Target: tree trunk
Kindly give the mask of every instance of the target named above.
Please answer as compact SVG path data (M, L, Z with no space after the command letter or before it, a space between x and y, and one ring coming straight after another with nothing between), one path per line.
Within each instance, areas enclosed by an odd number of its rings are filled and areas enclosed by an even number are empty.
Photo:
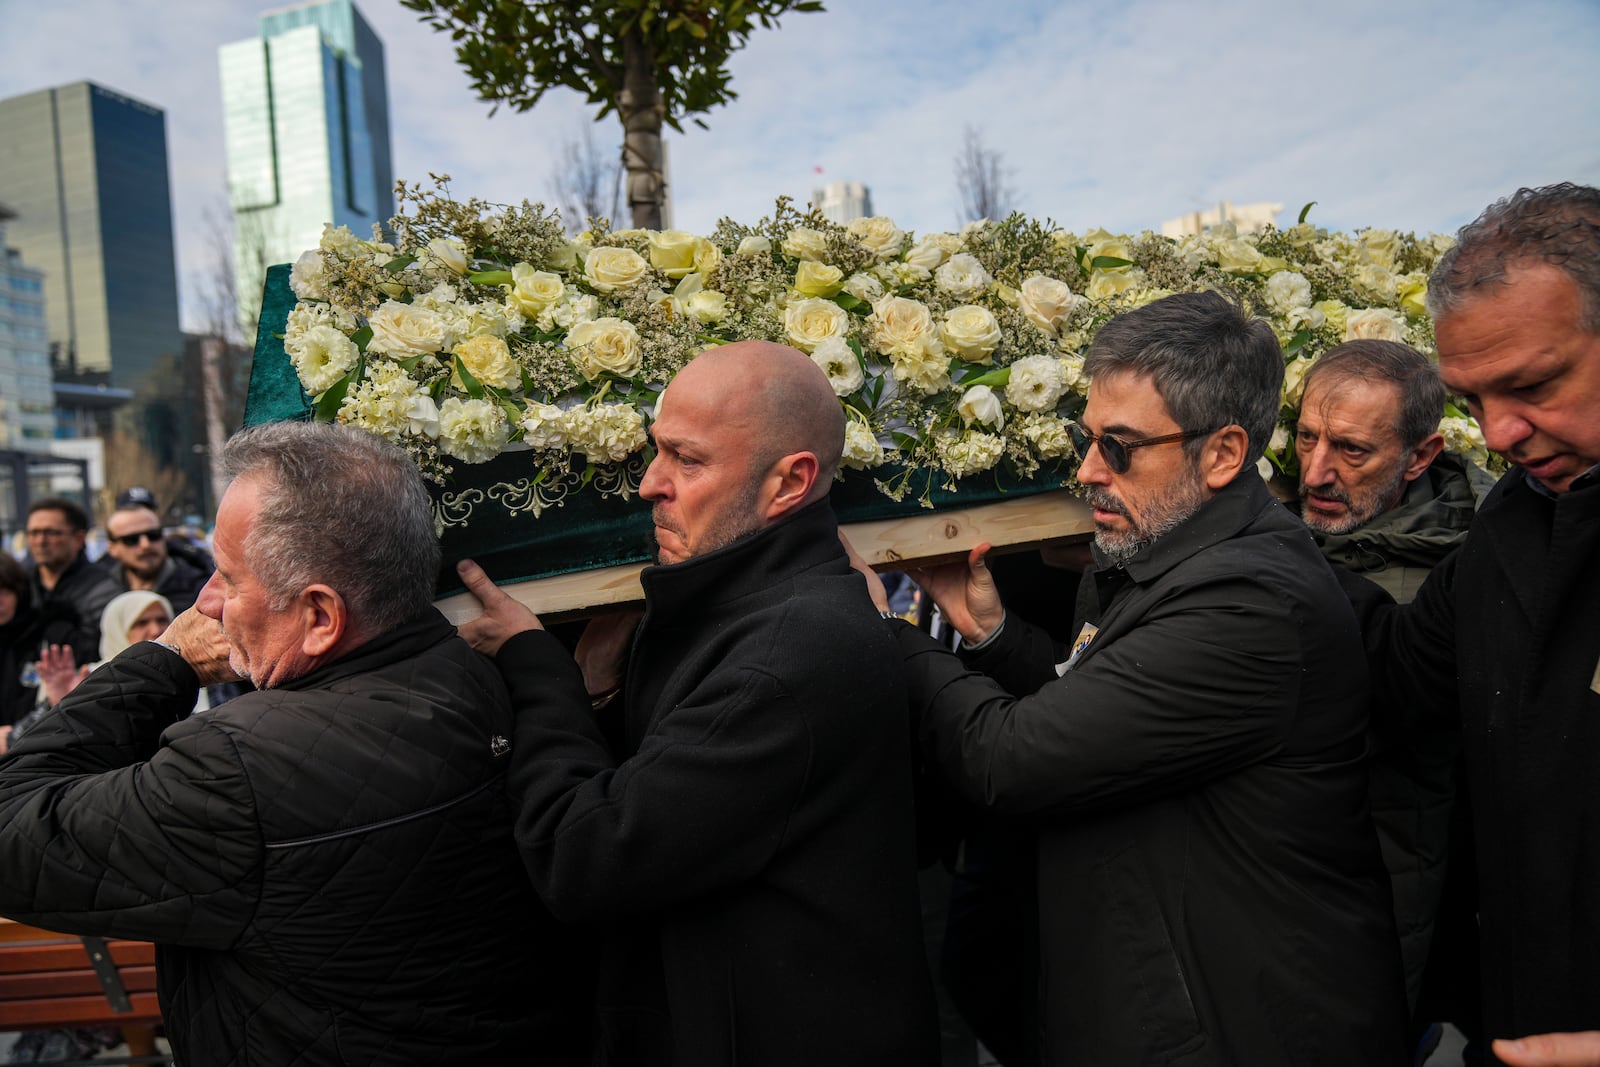
M634 228L661 229L663 189L661 131L663 115L655 77L654 57L641 32L636 27L623 35L624 83L619 98L618 112L625 131L623 158L627 176L628 199Z

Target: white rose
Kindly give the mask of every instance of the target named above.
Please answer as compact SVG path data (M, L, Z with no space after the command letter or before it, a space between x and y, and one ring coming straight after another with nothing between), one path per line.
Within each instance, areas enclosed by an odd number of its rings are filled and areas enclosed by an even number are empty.
M1214 243L1220 269L1233 273L1257 273L1262 266L1264 258L1260 252L1246 240L1237 238Z
M982 294L993 280L977 258L969 254L961 253L952 256L936 270L934 277L939 290L961 300L971 300Z
M497 389L508 390L520 387L522 379L521 369L513 358L505 341L499 337L489 334L482 334L458 343L453 350L457 368L452 374L452 385L464 389L465 385L458 371L462 368L481 384Z
M880 465L884 462L885 456L884 449L868 426L856 419L851 419L847 423L841 460L843 465L852 469L866 469Z
M869 304L874 304L883 297L885 290L882 284L878 279L863 273L855 273L845 280L842 287L843 291Z
M864 375L859 361L854 352L842 337L830 336L817 344L811 354L812 360L825 372L836 395L843 397L856 392L864 384Z
M437 238L428 242L427 248L429 264L458 276L463 276L468 273L470 265L464 244L460 240L445 238Z
M750 256L771 253L771 243L768 238L758 235L750 235L742 239L736 250L736 254L742 256Z
M1282 395L1284 405L1297 408L1301 401L1304 388L1304 377L1315 362L1315 358L1299 356L1287 363L1285 370Z
M1079 299L1064 282L1041 274L1034 274L1023 281L1019 291L1018 306L1028 320L1053 337L1059 326L1076 306Z
M938 241L932 238L927 238L914 245L907 252L905 258L907 262L932 272L946 260L948 253Z
M591 250L585 259L584 268L585 277L596 291L606 294L612 294L629 288L639 283L648 272L649 266L639 254L628 248L613 246L603 246Z
M1402 342L1404 338L1405 320L1402 313L1387 309L1364 309L1349 312L1345 325L1343 340L1369 339Z
M449 397L439 407L439 447L444 453L468 463L484 463L498 455L510 437L510 427L499 406L486 400Z
M697 244L701 239L690 233L679 230L667 230L649 234L650 265L673 279L681 278L694 271Z
M320 249L313 249L302 253L291 269L290 284L296 296L301 300L327 300L326 287L329 275Z
M939 335L946 348L969 362L988 363L1001 341L1001 330L993 314L986 308L976 305L961 305L947 312L940 326Z
M1394 231L1385 229L1368 229L1358 236L1357 255L1364 262L1391 270L1395 264L1400 248L1400 240Z
M1121 295L1140 286L1146 278L1141 271L1134 270L1125 273L1095 272L1084 292L1090 300L1104 301Z
M451 340L445 320L434 311L388 300L369 316L368 324L373 335L367 346L369 352L387 353L397 359L440 352L448 346Z
M887 260L898 255L904 245L906 234L895 225L892 220L884 216L872 216L853 219L846 226L846 231L880 260Z
M436 439L439 432L439 409L431 395L424 389L419 388L412 393L408 400L406 411L409 433Z
M1389 303L1397 298L1398 280L1393 273L1383 267L1371 264L1359 264L1351 275L1357 289L1372 299Z
M311 328L297 338L292 350L286 343L285 348L307 393L312 396L318 396L344 378L356 364L359 354L358 346L332 325L319 325Z
M939 350L930 309L925 304L903 297L886 297L877 303L870 319L875 328L874 338L877 349L887 355L919 355Z
M797 259L822 261L826 258L826 236L821 232L811 228L796 227L784 238L781 248L785 254Z
M790 342L803 351L810 353L823 341L831 337L843 337L848 330L849 322L847 313L832 301L818 298L808 298L792 302L785 310L784 319L786 334Z
M548 269L559 272L570 272L577 268L582 257L587 254L590 246L569 240L551 252L545 264Z
M560 276L554 272L536 270L526 263L517 263L512 268L513 283L507 294L507 304L516 308L525 315L535 317L561 300L566 288Z
M640 336L633 324L622 319L607 316L576 324L566 336L567 355L585 379L592 381L605 371L626 379L637 373L641 364Z
M1037 355L1022 358L1012 363L1005 397L1018 410L1028 412L1040 412L1053 409L1068 386L1063 361L1051 356Z
M969 388L964 392L956 407L957 413L968 426L974 423L1000 428L1004 423L1004 415L1000 400L989 386L977 385Z

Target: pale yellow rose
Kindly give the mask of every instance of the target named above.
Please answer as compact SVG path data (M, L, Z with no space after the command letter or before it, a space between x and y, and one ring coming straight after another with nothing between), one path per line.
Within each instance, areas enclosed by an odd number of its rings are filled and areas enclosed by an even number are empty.
M1145 279L1141 271L1132 271L1124 273L1095 272L1085 290L1085 294L1090 300L1105 301L1118 297L1141 285Z
M877 303L869 320L875 328L875 344L878 350L887 355L919 355L939 349L930 309L924 304L904 297L886 297Z
M1263 257L1257 248L1241 237L1219 242L1214 245L1220 269L1232 273L1247 274L1260 272L1263 268Z
M771 253L771 243L768 238L758 235L749 235L742 239L736 250L736 254L742 256L750 256Z
M453 350L456 360L456 369L452 374L452 385L459 389L466 389L458 368L464 368L468 374L484 385L503 390L518 388L521 383L521 369L513 358L505 341L499 337L485 334L472 337L457 344Z
M1400 250L1400 240L1394 231L1385 229L1369 229L1359 234L1357 255L1364 262L1392 270Z
M845 280L842 287L843 291L869 304L874 304L885 295L884 285L877 279L865 273L855 273Z
M931 272L938 268L946 259L948 254L939 242L931 238L925 238L907 251L905 258L907 262Z
M590 249L590 245L568 240L552 251L548 258L546 265L552 271L569 273L576 269L581 259Z
M1309 246L1319 239L1320 235L1316 227L1309 223L1297 223L1284 232L1286 238L1294 248L1304 248Z
M567 353L573 364L588 381L605 372L626 378L637 374L641 363L640 336L632 323L619 318L607 316L580 323L572 328L566 338Z
M979 424L999 429L1004 423L1004 413L999 399L990 387L985 385L977 385L966 389L957 404L956 411L966 425Z
M444 319L435 312L388 300L369 316L368 324L372 331L372 337L367 346L369 352L386 353L396 358L437 353L445 348L451 340Z
M596 291L607 294L615 293L630 288L643 280L650 267L639 254L628 248L612 246L602 246L591 250L586 257L584 267L585 277Z
M507 293L507 305L516 308L526 316L535 317L560 301L565 291L565 285L560 275L549 271L537 271L528 263L516 263L511 270L513 281Z
M723 292L712 290L702 290L689 296L684 302L685 312L703 324L711 324L719 321L726 316L727 298Z
M1313 310L1322 314L1326 325L1340 334L1344 332L1346 325L1346 319L1350 309L1339 300L1331 299L1315 302L1312 306Z
M722 260L722 254L719 248L704 238L697 237L695 246L694 259L694 270L703 275L708 275L718 267Z
M807 297L830 297L838 293L843 286L844 276L842 271L834 266L811 260L802 260L798 266L794 286L797 291Z
M470 264L464 244L460 240L445 238L436 238L427 243L427 259L430 265L458 276L463 276L469 272Z
M786 334L790 342L803 351L810 353L823 341L831 337L842 337L848 332L849 320L847 313L833 301L816 298L807 298L793 302L785 309L784 316Z
M1097 270L1123 271L1129 269L1133 256L1131 239L1125 235L1116 235L1102 229L1097 229L1084 235L1083 241L1087 246L1087 260L1091 267L1096 259L1105 258L1125 260L1129 261L1129 265L1114 267L1098 267L1092 269Z
M678 279L694 271L694 262L698 243L701 239L688 232L679 230L668 230L649 233L649 264L671 278Z
M1297 356L1286 365L1282 390L1283 405L1296 408L1300 405L1303 395L1305 375L1316 362L1315 358Z
M1412 272L1399 278L1397 284L1397 297L1401 309L1407 317L1414 320L1427 316L1426 301L1428 275L1423 272Z
M846 226L847 232L880 260L887 260L900 254L907 235L886 216L870 216L853 219Z
M1075 308L1079 299L1063 281L1040 274L1034 274L1024 280L1018 292L1018 306L1028 320L1051 336L1055 335L1061 323ZM1118 274L1107 276L1122 277Z
M803 227L796 227L790 231L783 241L781 247L783 253L796 259L822 261L826 256L826 237L821 231Z
M1365 295L1374 300L1386 303L1395 300L1397 293L1397 280L1393 273L1383 267L1371 264L1360 264L1355 269L1351 276L1356 288Z
M1367 339L1403 342L1405 331L1405 319L1401 313L1388 309L1373 308L1350 312L1346 319L1343 340Z
M939 336L947 349L967 361L988 364L1002 339L1000 327L993 314L986 308L976 305L961 305L947 312L939 328Z

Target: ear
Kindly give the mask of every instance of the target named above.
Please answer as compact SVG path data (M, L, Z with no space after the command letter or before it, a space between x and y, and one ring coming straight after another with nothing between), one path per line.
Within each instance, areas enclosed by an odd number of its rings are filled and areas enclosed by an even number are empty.
M820 471L820 465L814 453L808 451L790 454L779 459L768 472L763 484L766 491L764 514L769 521L778 519L809 502Z
M1212 433L1203 446L1199 466L1206 487L1213 492L1219 491L1233 481L1244 467L1249 450L1249 436L1243 428L1235 424L1230 424Z
M315 584L304 589L297 599L297 610L301 612L305 624L302 633L302 652L309 657L323 657L335 650L349 631L350 621L347 606L341 595L327 585Z
M1423 474L1443 450L1444 440L1440 433L1432 433L1408 453L1403 474L1404 480L1408 482L1414 480Z

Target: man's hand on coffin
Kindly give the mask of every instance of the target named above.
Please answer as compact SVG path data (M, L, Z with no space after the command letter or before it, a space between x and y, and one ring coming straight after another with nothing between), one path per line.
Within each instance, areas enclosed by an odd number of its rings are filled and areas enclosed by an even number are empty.
M992 546L985 541L972 549L966 562L911 569L906 571L935 602L943 615L969 645L979 643L992 634L1004 621L1004 609L984 558Z
M586 689L592 699L603 699L615 693L622 685L627 654L635 631L643 615L642 611L633 610L599 615L589 621L576 646L574 655L584 677Z
M880 613L891 611L887 590L881 578L852 545L841 528L838 533L839 539L846 552L852 567L864 576L872 600Z
M495 655L506 640L515 634L543 627L536 614L495 585L485 572L472 560L462 560L457 566L457 571L467 589L484 608L483 614L459 626L458 633L477 651L490 656Z

